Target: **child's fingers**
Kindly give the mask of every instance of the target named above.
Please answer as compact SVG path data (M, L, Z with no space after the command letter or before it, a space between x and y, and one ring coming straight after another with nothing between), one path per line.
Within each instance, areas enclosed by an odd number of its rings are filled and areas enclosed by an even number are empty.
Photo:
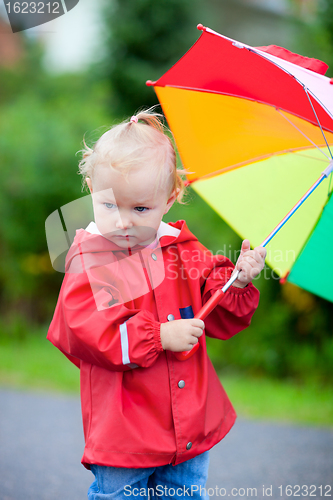
M264 262L266 254L266 249L262 247L257 248L261 250L260 251L256 249L246 252L242 257L237 263L237 267L239 270L244 262L248 262L253 265L257 264L262 265Z
M250 248L250 244L249 240L244 240L242 243L240 257L239 255L238 261L241 261L245 256L252 255L252 256L256 255L260 255L260 259L261 258L265 259L266 255L266 250L264 247L260 246L256 247L252 250Z
M254 258L250 257L251 258L245 258L245 259L241 261L239 268L241 271L239 275L238 279L240 282L247 283L253 280L261 271L262 270L264 261L261 262L263 263L258 263Z
M244 255L249 251L250 251L250 244L249 240L245 239L247 240L243 240L241 247L241 249L240 254L238 258L237 263L241 261Z
M254 249L256 253L260 255L261 259L265 260L267 252L266 248L262 247L263 246L259 246Z
M241 253L238 259L235 267L240 272L238 277L234 285L237 287L240 283L243 286L250 282L259 275L262 270L264 266L266 254L266 249L260 246L255 248L254 250L246 250L249 246L248 240L244 240L242 247Z
M255 257L251 255L253 254L247 254L237 261L236 265L236 269L237 269L240 271L244 271L247 266L250 265L255 265L256 263Z
M241 252L240 256L246 252L250 250L250 241L246 239L244 240L243 241L241 247Z
M254 268L262 269L264 265L264 260L259 256L247 256L241 263L241 268L243 269L245 265L246 264L247 264L251 267Z
M249 262L251 258L255 263L256 263L260 264L264 262L264 258L260 253L255 250L252 251L254 252L250 255L248 256L250 257Z
M243 271L245 268L249 271L254 270L259 270L259 271L263 268L264 264L264 260L259 257L258 258L258 259L254 257L250 257L245 259L242 261L242 265L241 267Z
M242 264L240 268L241 270L238 280L242 280L242 278L246 279L251 278L253 279L252 275L254 271L254 267L247 261L243 260L241 264Z
M203 334L204 322L197 318L192 318L190 319L183 319L162 323L160 327L160 336L163 349L178 352L190 349L198 342L198 338Z
M205 327L205 325L203 321L197 318L194 318L190 320L191 324L191 334L195 336L196 337L200 337L203 333L203 331Z
M194 326L202 329L206 328L205 327L204 321L198 318L191 318L190 321L193 327Z
M192 336L190 340L189 339L188 343L190 347L191 348L199 342L199 337L193 336Z

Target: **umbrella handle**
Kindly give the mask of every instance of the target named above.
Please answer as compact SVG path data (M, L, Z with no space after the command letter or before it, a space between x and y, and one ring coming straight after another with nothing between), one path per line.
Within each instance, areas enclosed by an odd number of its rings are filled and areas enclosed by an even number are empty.
M228 289L234 282L238 277L240 270L237 271L229 280L222 289L219 289L215 292L194 317L200 319L204 320L208 315L217 305L225 294ZM198 343L194 345L192 349L188 351L178 352L174 352L174 354L178 360L183 361L190 358L198 349L200 345L199 341Z

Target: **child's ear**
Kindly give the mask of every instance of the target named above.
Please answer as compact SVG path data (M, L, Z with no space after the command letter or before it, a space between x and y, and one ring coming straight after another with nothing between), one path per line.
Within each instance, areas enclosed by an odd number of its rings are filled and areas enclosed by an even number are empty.
M179 193L179 188L178 188L172 192L166 204L165 210L164 213L165 214L168 212L174 203Z
M87 176L85 180L90 191L91 194L93 191L91 179L88 177Z

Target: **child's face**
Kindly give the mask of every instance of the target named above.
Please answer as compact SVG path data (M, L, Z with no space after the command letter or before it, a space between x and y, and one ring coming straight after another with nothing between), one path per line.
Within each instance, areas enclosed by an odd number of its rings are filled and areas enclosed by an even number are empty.
M92 194L95 222L100 232L108 239L122 248L132 247L138 244L148 244L153 241L164 214L168 212L175 200L176 196L174 192L170 195L166 186L156 187L158 180L158 173L152 169L142 167L131 170L126 177L120 172L100 164L95 170L93 182L88 178L87 183Z

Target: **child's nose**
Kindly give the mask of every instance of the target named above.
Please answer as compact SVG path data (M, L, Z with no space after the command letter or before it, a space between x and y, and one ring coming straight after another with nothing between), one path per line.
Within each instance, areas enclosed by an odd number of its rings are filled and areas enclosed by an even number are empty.
M129 216L125 214L120 214L120 212L119 211L117 219L116 224L117 229L124 229L131 228L133 225Z

